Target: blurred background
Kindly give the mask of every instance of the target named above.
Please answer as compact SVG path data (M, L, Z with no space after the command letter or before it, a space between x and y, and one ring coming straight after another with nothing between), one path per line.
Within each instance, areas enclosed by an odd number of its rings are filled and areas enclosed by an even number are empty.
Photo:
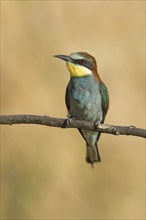
M2 58L1 73L1 114L34 114L45 115L66 118L66 109L64 99L65 90L69 79L69 75L64 62L52 56L56 54L67 54L78 51L85 51L96 57L99 73L108 88L110 96L110 107L105 123L119 125L134 125L141 128L145 128L145 15L145 1L1 1L1 54ZM117 136L102 134L99 142L99 146L102 162L93 169L85 162L85 145L84 141L76 129L64 129L33 125L15 125L11 126L1 126L1 182L2 186L1 199L1 219L8 219L129 219L145 219L145 144L144 139L130 136Z

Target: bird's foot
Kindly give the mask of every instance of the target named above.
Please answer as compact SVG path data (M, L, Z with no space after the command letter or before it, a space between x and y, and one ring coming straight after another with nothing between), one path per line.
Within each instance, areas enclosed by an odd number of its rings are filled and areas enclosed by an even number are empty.
M94 123L94 127L95 129L99 127L99 125L100 125L102 124L98 121L95 121Z
M72 117L68 117L70 118L67 118L64 122L62 127L65 128L69 127L70 124L72 120Z

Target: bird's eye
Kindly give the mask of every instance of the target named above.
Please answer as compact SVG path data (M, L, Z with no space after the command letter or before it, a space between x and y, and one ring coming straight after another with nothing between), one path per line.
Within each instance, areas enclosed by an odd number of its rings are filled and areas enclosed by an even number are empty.
M82 65L85 65L86 64L86 60L82 59L80 61L79 59L79 63Z

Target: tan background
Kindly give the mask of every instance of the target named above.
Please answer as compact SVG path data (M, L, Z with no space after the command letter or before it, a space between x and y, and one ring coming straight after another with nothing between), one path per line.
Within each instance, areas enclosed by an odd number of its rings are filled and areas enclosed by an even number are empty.
M121 125L133 125L144 128L145 98L145 74L144 69L145 57L144 50L145 34L144 1L1 1L1 22L2 44L1 53L2 57L1 78L2 93L1 100L1 114L33 114L48 115L56 117L66 117L66 108L64 102L65 87L69 79L69 75L64 62L52 57L56 54L67 54L77 51L86 51L96 57L99 71L101 77L108 87L110 95L110 109L105 123ZM66 129L52 128L34 125L1 126L2 193L1 197L2 207L1 214L3 219L32 219L51 219L56 218L61 219L144 219L145 207L145 152L144 139L129 136L115 136L103 134L100 139L99 146L102 159L102 164L97 164L94 170L85 162L85 144L78 132L74 129Z

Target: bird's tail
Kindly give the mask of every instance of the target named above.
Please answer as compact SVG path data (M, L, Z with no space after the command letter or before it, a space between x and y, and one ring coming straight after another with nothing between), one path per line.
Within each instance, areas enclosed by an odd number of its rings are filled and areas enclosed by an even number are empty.
M87 145L86 158L86 162L91 164L92 166L94 163L95 162L100 162L101 160L98 149L98 146L97 145L93 146L91 146L87 144L86 147Z

